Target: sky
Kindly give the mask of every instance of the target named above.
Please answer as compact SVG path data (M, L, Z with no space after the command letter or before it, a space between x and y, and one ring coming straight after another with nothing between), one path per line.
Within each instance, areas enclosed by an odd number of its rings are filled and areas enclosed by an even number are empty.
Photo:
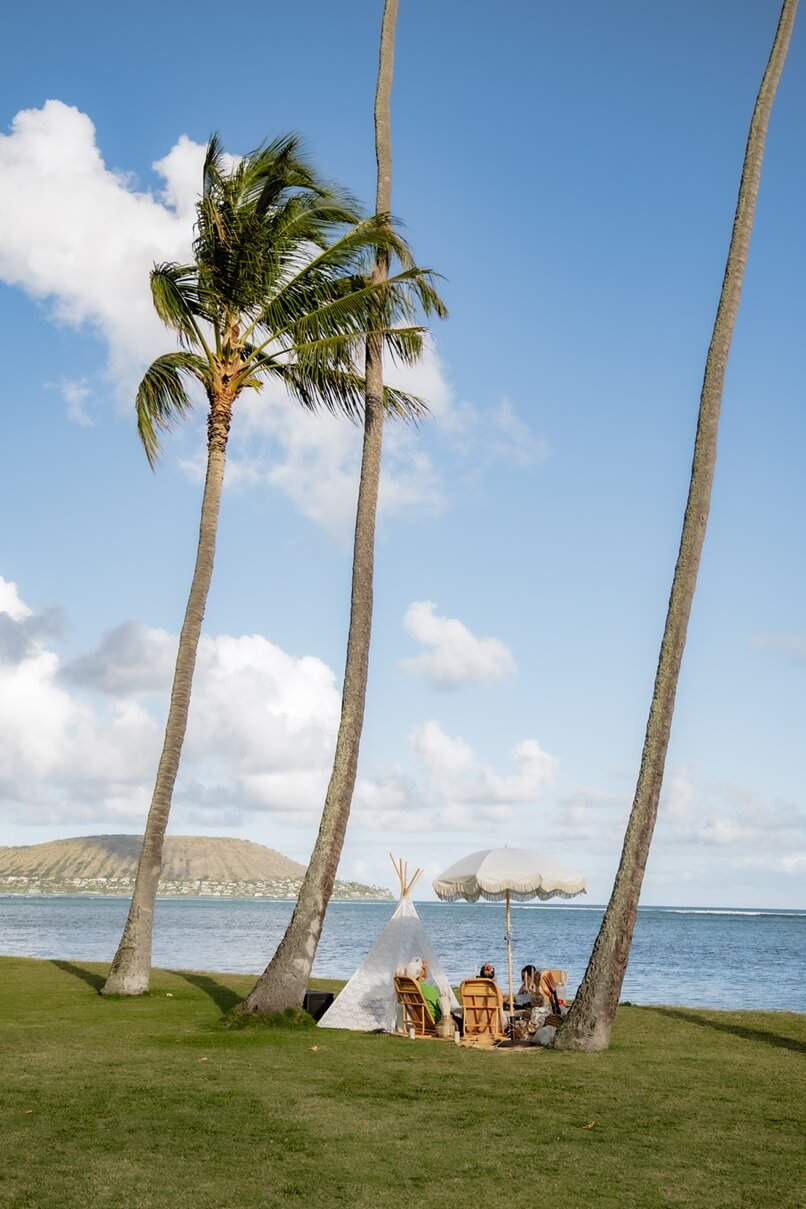
M359 773L340 876L395 888L389 851L426 871L416 893L431 898L430 879L465 852L504 845L544 850L588 878L588 902L607 901L635 784L686 494L703 367L722 279L749 119L776 26L778 6L758 0L616 0L611 4L400 0L393 103L393 207L421 265L437 270L450 317L434 327L422 364L397 379L427 398L431 416L416 428L389 423L385 439L370 680ZM0 83L0 322L3 350L0 564L0 845L142 829L149 803L198 533L205 423L201 411L168 437L155 473L138 445L132 400L149 360L174 346L151 309L147 275L153 263L188 256L204 145L215 130L234 156L293 129L323 174L348 186L371 209L376 188L372 119L381 3L241 4L232 30L208 0L124 7L46 2L5 14L7 57ZM713 504L680 684L659 816L641 903L806 909L804 450L806 29L801 16L773 112L747 276L726 380ZM314 841L335 742L346 637L360 432L347 421L313 416L270 388L236 404L216 558L170 832L247 837L305 862Z

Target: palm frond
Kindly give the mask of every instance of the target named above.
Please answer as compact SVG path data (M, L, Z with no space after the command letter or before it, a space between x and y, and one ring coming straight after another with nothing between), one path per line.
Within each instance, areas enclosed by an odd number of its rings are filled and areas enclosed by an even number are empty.
M303 406L314 412L324 409L334 414L342 414L355 421L362 419L365 403L365 380L359 373L342 370L323 370L316 374L308 372L295 365L274 366L275 375L283 381L289 391ZM387 415L411 421L419 419L428 414L428 405L422 398L386 384L384 388L384 407Z
M166 354L156 359L147 370L137 391L136 404L138 431L150 465L154 467L160 451L159 433L167 431L192 407L182 376L192 376L205 386L208 366L202 358L190 352L180 351Z
M422 309L427 314L436 312L442 317L447 311L430 279L435 276L427 270L410 269L377 283L365 278L340 278L333 282L320 282L308 289L298 282L296 291L286 290L271 303L257 325L266 338L298 345L340 334L359 336L374 331L387 332L408 322Z
M223 150L219 135L215 133L209 138L203 165L203 196L207 196L213 189L219 186L223 178Z
M186 347L199 346L209 353L198 322L209 322L210 317L200 298L196 266L172 263L156 264L150 275L152 297L157 313L164 323L178 334L181 341Z

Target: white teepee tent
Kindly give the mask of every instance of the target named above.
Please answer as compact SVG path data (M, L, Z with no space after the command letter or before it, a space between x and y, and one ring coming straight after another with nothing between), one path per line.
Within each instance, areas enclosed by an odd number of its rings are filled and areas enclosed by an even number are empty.
M318 1022L320 1027L344 1028L359 1031L398 1031L402 1028L400 1013L396 998L393 979L415 957L426 958L430 968L430 980L436 984L442 994L448 994L452 1010L459 1006L442 968L427 937L410 896L420 869L406 885L405 862L394 862L401 886L401 901L378 939L360 966Z

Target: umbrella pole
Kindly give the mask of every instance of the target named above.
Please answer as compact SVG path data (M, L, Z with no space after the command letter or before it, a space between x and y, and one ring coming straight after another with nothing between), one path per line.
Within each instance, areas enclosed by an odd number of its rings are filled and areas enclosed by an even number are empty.
M506 892L506 934L509 988L509 1008L510 1036L514 1038L514 1004L513 981L511 939L511 922L510 899L510 893L508 889Z

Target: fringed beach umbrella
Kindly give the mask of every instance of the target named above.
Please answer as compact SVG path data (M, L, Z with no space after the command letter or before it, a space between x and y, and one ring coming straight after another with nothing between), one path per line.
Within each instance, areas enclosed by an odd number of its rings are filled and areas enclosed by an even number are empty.
M506 902L506 934L510 1012L510 1018L514 1011L514 1000L512 966L510 902L558 897L571 898L586 893L586 883L583 877L572 872L553 858L539 852L505 847L498 849L476 852L462 858L443 872L432 884L439 899L450 901L464 899L475 903L479 898Z

